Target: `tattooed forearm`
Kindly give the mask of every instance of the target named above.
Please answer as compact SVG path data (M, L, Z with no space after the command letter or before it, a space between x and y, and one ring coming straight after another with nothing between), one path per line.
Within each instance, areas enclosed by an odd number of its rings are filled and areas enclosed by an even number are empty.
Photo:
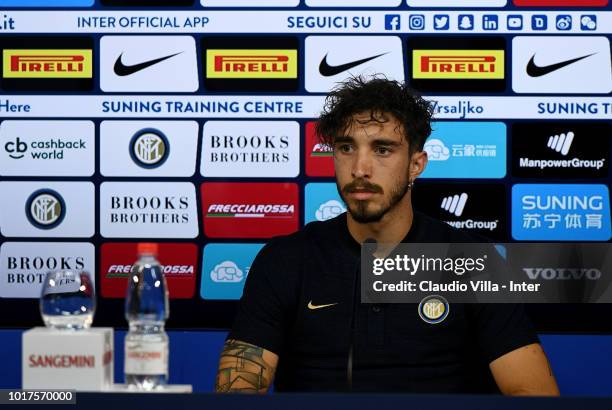
M225 344L220 359L219 367L216 380L216 392L266 393L269 387L276 368L264 360L264 349L250 344L234 340L228 340Z

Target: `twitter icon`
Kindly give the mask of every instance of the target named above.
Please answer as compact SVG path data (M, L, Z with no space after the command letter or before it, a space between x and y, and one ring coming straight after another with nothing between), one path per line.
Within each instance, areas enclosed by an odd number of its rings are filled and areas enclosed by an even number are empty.
M437 30L448 30L449 28L449 15L441 14L437 14L439 15L434 15L434 29Z

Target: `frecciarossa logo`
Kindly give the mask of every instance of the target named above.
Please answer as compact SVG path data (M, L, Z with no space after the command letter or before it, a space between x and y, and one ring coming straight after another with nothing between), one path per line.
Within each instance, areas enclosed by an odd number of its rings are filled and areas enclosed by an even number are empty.
M159 252L158 259L162 267L162 271L166 279L170 298L189 298L193 297L195 289L197 262L197 245L188 243L159 243ZM125 298L127 287L127 279L138 256L135 243L104 243L101 248L101 262L100 271L102 296L108 298Z
M290 183L204 183L201 188L205 235L212 237L221 238L225 237L264 238L291 233L298 229L298 189L296 184Z

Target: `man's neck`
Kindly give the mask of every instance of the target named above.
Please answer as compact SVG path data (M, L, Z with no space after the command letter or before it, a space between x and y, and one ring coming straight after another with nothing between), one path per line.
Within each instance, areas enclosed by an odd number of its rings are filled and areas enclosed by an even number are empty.
M414 217L410 199L410 193L408 193L402 201L401 201L378 222L366 223L361 223L354 220L350 213L347 213L347 219L348 229L351 235L357 242L361 244L367 239L373 239L380 243L389 243L393 244L400 243L406 236L410 230Z

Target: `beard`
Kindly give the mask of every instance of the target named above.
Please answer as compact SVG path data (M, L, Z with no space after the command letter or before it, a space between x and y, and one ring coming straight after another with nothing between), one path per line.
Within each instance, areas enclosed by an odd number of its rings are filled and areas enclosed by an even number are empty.
M371 201L367 200L348 200L348 194L357 188L377 193L384 194L383 188L379 186L362 179L358 179L346 185L341 189L336 180L339 194L347 205L348 211L354 220L360 223L369 223L378 222L402 200L411 187L410 181L406 178L405 180L401 180L393 186L388 197L382 205L377 209L370 209L371 205Z

